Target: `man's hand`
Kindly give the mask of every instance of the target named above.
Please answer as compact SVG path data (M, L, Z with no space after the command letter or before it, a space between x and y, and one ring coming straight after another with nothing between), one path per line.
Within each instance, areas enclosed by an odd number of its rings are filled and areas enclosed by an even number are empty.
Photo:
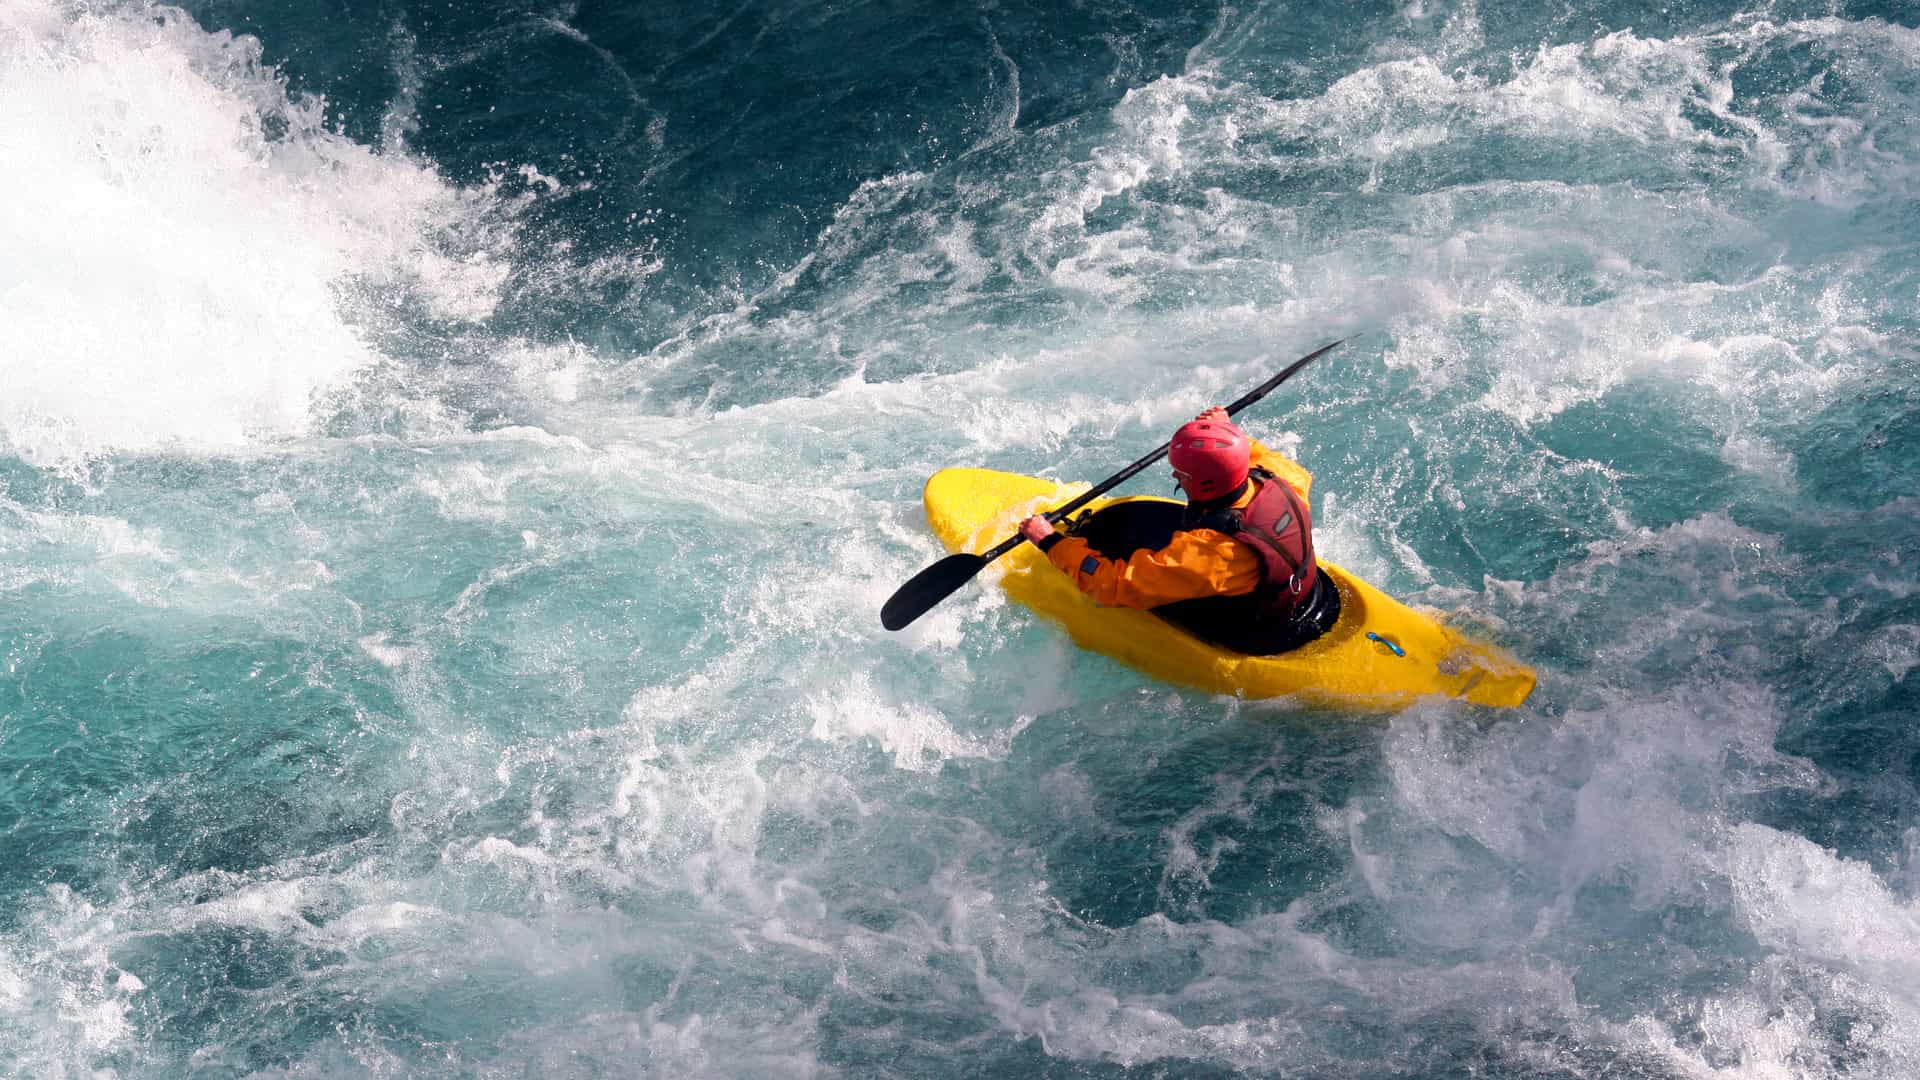
M1213 406L1196 417L1196 421L1208 421L1218 423L1231 423L1231 419L1224 408L1217 406Z
M1034 515L1025 520L1019 527L1020 534L1030 542L1036 545L1041 543L1047 538L1054 535L1056 531L1051 522L1043 515Z

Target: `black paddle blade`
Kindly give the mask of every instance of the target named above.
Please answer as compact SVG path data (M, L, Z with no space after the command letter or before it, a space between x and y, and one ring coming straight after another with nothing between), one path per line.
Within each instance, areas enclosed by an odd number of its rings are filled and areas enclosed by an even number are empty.
M886 630L896 631L908 625L977 575L989 563L981 555L958 552L927 567L905 583L887 600L881 611L881 623Z

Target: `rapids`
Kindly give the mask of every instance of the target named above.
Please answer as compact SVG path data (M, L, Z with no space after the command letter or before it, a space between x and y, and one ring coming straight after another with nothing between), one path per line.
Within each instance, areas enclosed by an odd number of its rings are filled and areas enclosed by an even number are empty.
M1909 1077L1920 1073L1920 728L1920 357L1920 12L1866 0L1281 3L683 4L0 0L0 1076L674 1076ZM879 628L880 602L938 554L917 500L925 476L949 464L1098 479L1304 351L1355 337L1242 419L1315 472L1319 549L1402 598L1451 611L1539 668L1529 705L1498 714L1440 701L1382 717L1183 693L1083 652L987 587L969 587L898 635Z

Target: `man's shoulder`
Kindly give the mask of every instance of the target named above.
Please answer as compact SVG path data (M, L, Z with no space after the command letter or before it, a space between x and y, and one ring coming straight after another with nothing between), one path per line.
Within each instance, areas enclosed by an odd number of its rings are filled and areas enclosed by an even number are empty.
M1312 473L1294 459L1255 443L1260 452L1253 455L1250 463L1252 468L1260 470L1287 484L1304 497L1310 490L1313 480Z

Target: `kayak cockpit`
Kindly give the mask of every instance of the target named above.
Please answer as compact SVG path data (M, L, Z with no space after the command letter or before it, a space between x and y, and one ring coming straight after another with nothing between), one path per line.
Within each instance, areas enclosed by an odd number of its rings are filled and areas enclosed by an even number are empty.
M1247 616L1243 597L1216 597L1188 600L1152 609L1151 614L1208 644L1253 655L1277 655L1310 643L1333 631L1349 593L1329 574L1323 574L1317 609L1309 618L1318 631L1307 628L1293 644L1263 648L1239 644L1247 637L1243 623ZM1161 498L1142 497L1118 500L1079 517L1072 531L1104 557L1121 560L1140 550L1165 547L1182 525L1185 504Z

